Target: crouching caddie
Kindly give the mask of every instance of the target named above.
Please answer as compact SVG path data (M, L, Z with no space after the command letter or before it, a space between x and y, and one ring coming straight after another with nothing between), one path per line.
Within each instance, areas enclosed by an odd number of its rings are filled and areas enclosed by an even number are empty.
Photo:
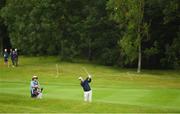
M91 81L91 75L88 75L88 76L85 80L81 77L79 77L79 80L82 82L80 83L84 91L84 101L87 102L91 102L92 100L92 91L89 84Z
M31 97L34 98L40 98L41 100L42 96L42 92L43 88L40 88L40 85L38 81L38 77L37 76L33 76L31 81L30 86Z

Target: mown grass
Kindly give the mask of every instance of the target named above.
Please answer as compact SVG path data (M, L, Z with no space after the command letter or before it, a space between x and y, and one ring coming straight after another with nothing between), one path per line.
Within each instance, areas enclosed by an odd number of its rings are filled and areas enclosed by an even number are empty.
M79 113L81 112L86 113L109 112L113 113L118 112L180 112L180 71L170 70L143 70L143 73L139 74L138 75L134 69L122 69L114 67L109 67L87 63L75 63L61 62L55 57L20 57L20 66L15 68L7 68L3 63L2 59L0 59L0 113L11 112L16 112L20 113L27 112L35 112L39 113L48 112ZM83 92L81 87L77 78L80 76L86 77L86 73L83 71L82 67L86 67L92 75L93 80L91 85L93 92L93 103L87 103L83 102ZM32 75L38 75L41 86L44 88L43 99L39 100L30 98L29 90L30 82ZM56 64L58 64L59 70L59 74L57 77Z

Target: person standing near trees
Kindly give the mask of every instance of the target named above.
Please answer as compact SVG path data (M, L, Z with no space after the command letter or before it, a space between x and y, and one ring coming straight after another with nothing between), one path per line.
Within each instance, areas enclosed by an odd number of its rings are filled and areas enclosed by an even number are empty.
M10 54L12 63L12 67L14 67L14 63L13 54L13 49L10 49Z
M10 54L12 63L12 67L14 67L18 65L18 58L17 49L13 50L14 49L10 49Z
M4 49L4 64L8 65L9 68L8 58L9 56L7 49Z

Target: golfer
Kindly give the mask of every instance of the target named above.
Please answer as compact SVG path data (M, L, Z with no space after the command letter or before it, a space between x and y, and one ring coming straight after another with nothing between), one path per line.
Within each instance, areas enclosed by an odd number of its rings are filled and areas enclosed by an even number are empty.
M38 77L37 76L33 76L31 81L30 86L31 97L34 98L40 98L41 100L42 96L42 92L43 88L40 88L40 85L38 81Z
M89 84L91 81L91 75L88 75L88 76L84 81L82 77L77 78L82 82L80 83L84 91L84 101L87 102L91 102L92 100L92 91Z

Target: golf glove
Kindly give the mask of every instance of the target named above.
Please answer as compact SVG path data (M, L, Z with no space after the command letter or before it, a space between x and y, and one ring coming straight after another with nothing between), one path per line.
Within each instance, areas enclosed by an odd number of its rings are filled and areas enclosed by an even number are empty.
M89 78L91 78L91 75L88 75Z

